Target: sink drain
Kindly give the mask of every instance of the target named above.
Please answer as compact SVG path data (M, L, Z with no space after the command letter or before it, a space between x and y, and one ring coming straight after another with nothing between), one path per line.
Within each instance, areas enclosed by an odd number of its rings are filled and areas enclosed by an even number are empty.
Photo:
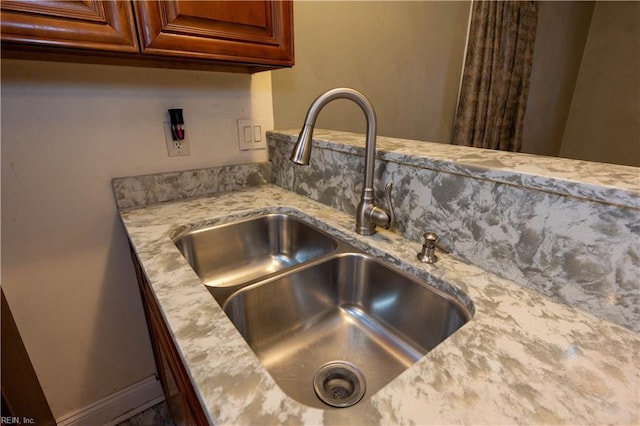
M313 380L314 390L318 397L325 403L331 406L341 408L352 406L358 402L365 395L366 385L364 375L359 369L352 364L344 361L331 361L321 366L316 373Z

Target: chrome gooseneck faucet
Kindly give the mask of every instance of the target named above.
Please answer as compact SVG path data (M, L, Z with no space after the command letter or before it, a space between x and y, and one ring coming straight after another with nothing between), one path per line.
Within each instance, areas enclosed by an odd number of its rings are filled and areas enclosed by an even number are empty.
M377 205L376 206L373 186L376 145L377 122L375 112L371 103L362 93L350 88L334 88L320 95L311 105L306 116L304 126L301 131L290 158L295 164L308 165L310 159L312 144L311 144L315 123L320 112L325 105L336 99L347 99L356 103L363 111L366 117L367 125L364 186L356 214L356 232L363 235L373 235L376 231L376 226L387 228L391 227L395 220L391 196L392 184L388 183L385 188L387 210Z

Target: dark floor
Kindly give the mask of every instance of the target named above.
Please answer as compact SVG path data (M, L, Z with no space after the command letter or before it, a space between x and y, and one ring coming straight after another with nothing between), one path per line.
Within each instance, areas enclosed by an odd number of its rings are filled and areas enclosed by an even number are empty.
M125 421L118 424L117 426L174 426L172 419L165 401L162 402L140 413Z

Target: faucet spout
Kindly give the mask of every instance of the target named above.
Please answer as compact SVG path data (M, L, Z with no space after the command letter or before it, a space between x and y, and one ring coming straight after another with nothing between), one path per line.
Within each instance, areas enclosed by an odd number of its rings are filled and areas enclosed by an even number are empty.
M347 99L356 103L364 112L366 120L366 137L364 185L356 215L356 232L365 235L371 235L375 233L376 226L387 228L391 227L395 220L391 198L391 184L388 184L385 191L387 199L388 210L376 205L373 186L375 163L377 124L376 115L372 104L362 93L350 88L335 88L324 93L314 100L306 115L304 125L298 137L290 158L295 163L301 165L309 165L314 127L320 111L330 102L336 99Z
M314 129L314 124L306 124L308 120L305 120L305 124L299 135L293 151L290 158L295 164L302 165L309 165L311 152L313 131ZM315 119L313 121L315 124Z

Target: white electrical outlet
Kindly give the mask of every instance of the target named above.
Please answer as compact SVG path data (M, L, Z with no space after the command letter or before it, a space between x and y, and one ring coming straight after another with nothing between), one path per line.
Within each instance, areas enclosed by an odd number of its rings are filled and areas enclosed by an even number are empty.
M171 126L169 122L163 122L164 131L167 151L169 157L182 156L186 156L190 155L190 147L188 137L188 133L189 132L185 131L185 138L181 141L174 141L172 137Z
M250 120L238 119L237 122L238 138L238 142L240 150L266 149L266 129L264 120Z

